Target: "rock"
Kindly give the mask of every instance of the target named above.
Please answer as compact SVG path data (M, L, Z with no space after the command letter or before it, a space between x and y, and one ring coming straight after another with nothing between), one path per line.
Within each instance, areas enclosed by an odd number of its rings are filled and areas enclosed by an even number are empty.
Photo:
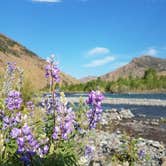
M121 109L119 112L117 109L113 109L111 110L107 110L104 112L103 113L102 118L100 124L104 125L104 126L108 125L113 121L117 121L117 122L122 120L123 119L129 119L134 117L134 114L128 109Z
M157 125L155 126L159 125L159 120L158 119L154 119L150 121L151 126L152 125Z
M113 109L109 111L110 115L110 118L113 120L121 120L121 118L119 112L115 109Z
M128 119L135 117L134 116L134 114L128 109L121 109L120 113L119 111L121 118Z
M111 161L112 157L115 153L123 153L124 151L123 145L124 145L131 139L123 139L125 138L123 134L121 132L117 131L113 132L115 133L110 133L102 131L96 131L94 134L93 139L95 140L94 143L95 148L94 161L97 161L94 166L98 166L102 165L103 166L128 166L129 164L130 163L126 162L122 164L118 164L114 162ZM147 165L156 166L161 166L161 157L163 160L163 164L165 161L163 157L166 155L166 150L164 146L157 141L150 140L141 138L138 138L135 146L137 147L138 151L138 153L142 152L143 161L142 159L140 164L140 161L135 163L135 166L149 166ZM145 159L146 155L148 155L150 159L147 162ZM164 165L162 165L162 166L166 166ZM92 140L91 143L93 142Z
M117 130L116 132L117 134L121 134L121 131Z
M166 156L161 159L162 163L161 166L166 166Z
M147 144L155 148L160 149L164 149L164 146L157 141L149 140L147 140Z

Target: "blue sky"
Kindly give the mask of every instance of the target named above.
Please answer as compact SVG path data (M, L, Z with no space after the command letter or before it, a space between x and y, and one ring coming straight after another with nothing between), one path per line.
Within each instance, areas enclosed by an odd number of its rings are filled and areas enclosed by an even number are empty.
M129 62L133 57L137 57L143 54L149 54L158 57L166 58L166 0L1 0L0 9L0 32L14 39L33 51L43 58L47 58L50 54L54 53L59 61L61 70L75 77L80 78L89 75L101 75L111 71Z

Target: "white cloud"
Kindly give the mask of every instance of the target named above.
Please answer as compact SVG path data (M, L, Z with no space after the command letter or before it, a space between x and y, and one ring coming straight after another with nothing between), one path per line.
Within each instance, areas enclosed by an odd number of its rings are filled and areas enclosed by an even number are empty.
M115 57L113 56L106 56L105 58L101 59L93 60L93 61L89 63L84 65L84 67L93 67L102 66L109 63L110 62L114 61L115 59Z
M91 56L96 55L106 54L110 52L111 51L107 48L101 47L98 47L94 48L88 51L87 54L87 55Z
M43 2L48 3L58 3L63 1L61 0L31 0L34 2L42 2L45 3Z
M145 54L154 56L158 54L158 50L154 48L149 48L145 53Z

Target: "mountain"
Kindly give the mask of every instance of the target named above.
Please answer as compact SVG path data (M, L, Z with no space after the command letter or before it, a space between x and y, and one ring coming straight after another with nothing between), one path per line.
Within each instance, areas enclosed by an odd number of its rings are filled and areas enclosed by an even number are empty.
M163 59L150 56L146 55L143 55L143 56L136 58L135 58L128 64L124 66L119 68L116 70L112 72L110 72L102 76L101 75L101 79L108 81L115 81L119 79L120 78L126 78L130 76L135 77L143 77L144 75L145 70L152 68L156 70L158 75L166 75L166 59Z
M88 77L84 77L78 80L82 83L85 83L89 81L91 81L97 79L97 77L95 76L86 76Z
M34 87L34 88L39 89L44 88L47 84L47 80L44 78L45 74L44 67L45 69L46 64L47 64L45 60L41 58L36 54L26 48L20 44L13 40L9 38L2 34L0 34L0 72L1 74L4 72L7 62L15 62L17 65L18 66L24 69L24 77L30 81ZM61 72L61 83L70 84L74 84L79 83L79 81L69 75L65 74L66 73Z

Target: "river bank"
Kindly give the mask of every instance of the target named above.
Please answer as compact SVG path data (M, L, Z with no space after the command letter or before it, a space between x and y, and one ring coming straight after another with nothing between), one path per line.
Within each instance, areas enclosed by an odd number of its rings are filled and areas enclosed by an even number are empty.
M165 141L166 135L166 126L165 122L160 119L149 119L145 117L136 118L129 109L117 110L118 109L107 110L107 111L103 112L102 118L100 124L93 134L89 139L89 143L94 149L94 153L92 162L92 166L127 166L131 165L131 161L135 166L165 166L166 162L166 139Z
M166 146L166 118L149 118L142 114L141 113L139 117L137 117L128 109L116 110L118 109L111 109L113 110L108 110L104 112L103 113L101 121L101 129L105 131L109 131L114 132L117 130L118 130L125 133L133 137L142 137L146 139L150 139L161 142Z

